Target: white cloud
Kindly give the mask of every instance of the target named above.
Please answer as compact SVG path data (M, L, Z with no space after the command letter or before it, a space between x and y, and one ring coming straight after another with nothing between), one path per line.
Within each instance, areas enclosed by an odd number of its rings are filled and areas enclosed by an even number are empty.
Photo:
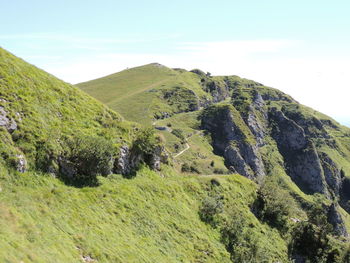
M348 81L350 58L333 56L330 52L315 57L308 54L309 47L303 42L292 40L253 40L249 41L195 42L180 43L174 50L170 50L167 54L155 53L148 53L140 54L111 52L113 53L94 53L84 57L72 58L59 64L55 61L49 61L40 66L55 75L67 81L74 83L85 81L96 78L122 70L128 67L132 67L153 62L158 62L170 67L179 67L189 69L198 68L216 75L237 75L251 79L279 89L289 94L302 103L312 107L331 116L344 123L350 123L350 112L348 104L350 99L350 85Z

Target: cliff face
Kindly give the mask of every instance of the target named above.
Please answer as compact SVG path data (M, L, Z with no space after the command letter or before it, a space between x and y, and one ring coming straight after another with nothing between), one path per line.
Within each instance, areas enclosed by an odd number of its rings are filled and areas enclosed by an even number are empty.
M212 138L212 145L217 153L225 158L228 168L256 181L261 182L265 176L271 173L264 167L270 167L274 165L269 158L264 158L264 148L268 147L278 152L282 159L281 167L298 187L306 194L320 193L333 202L338 203L349 212L348 176L350 160L347 146L349 141L347 128L341 126L327 117L301 105L290 97L278 91L257 84L247 85L236 84L231 86L232 99L230 103L210 106L204 110L201 119L202 128L208 131ZM331 222L341 222L341 216L333 216ZM331 211L335 212L337 208L333 207ZM344 234L340 229L338 232Z

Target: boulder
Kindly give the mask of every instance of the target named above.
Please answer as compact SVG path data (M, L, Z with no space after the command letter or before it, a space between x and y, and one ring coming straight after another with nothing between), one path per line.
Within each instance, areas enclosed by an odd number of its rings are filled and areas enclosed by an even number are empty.
M15 120L9 117L8 118L8 114L5 110L3 106L2 108L0 105L0 127L5 127L10 133L14 132L17 128L17 124Z

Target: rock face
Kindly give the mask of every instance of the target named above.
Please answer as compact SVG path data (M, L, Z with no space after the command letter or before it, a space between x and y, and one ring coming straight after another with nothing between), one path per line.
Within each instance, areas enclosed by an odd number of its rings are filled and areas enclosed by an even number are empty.
M251 179L259 181L265 176L265 171L264 166L253 136L248 129L244 129L244 122L240 115L232 106L218 107L213 106L204 112L202 119L202 128L210 132L212 137L214 150L220 155L224 156L226 164L232 171L235 171Z
M275 109L272 109L269 113L270 124L272 127L272 137L274 138L283 157L286 165L287 172L292 179L301 189L307 193L322 193L328 195L327 186L323 170L321 164L321 162L313 142L306 137L304 129L295 122L285 116L282 112Z
M327 217L329 223L334 227L334 231L337 235L341 236L345 236L345 237L349 236L346 229L344 222L340 214L337 209L337 207L334 203L329 207Z
M16 167L17 171L22 173L26 172L27 168L27 162L25 156L22 154L18 154L20 155L16 155Z
M212 100L213 103L216 103L225 100L228 96L229 98L229 87L225 84L226 85L220 84L214 81L212 81L207 84L207 87L209 93L210 93L213 99Z
M147 163L151 169L159 171L161 167L161 163L166 163L168 159L168 155L166 153L164 148L160 146L155 148L154 152L150 155L146 155L139 153L137 153L129 148L129 147L125 145L120 148L120 154L119 158L115 160L114 164L114 168L113 172L125 175L129 174L139 166L141 162Z
M329 187L333 192L335 196L339 196L339 193L342 181L341 176L341 171L332 159L325 153L319 153L319 155L324 173L326 181Z
M0 107L0 127L5 127L10 133L14 132L17 128L17 124L15 120L7 116L8 115L4 108L2 107Z
M120 147L120 156L115 162L114 166L114 170L115 172L121 174L125 174L123 175L130 173L131 167L130 169L130 164L129 160L130 156L130 151L128 146L124 146Z
M249 106L249 110L247 116L243 117L247 125L255 137L256 140L259 147L261 147L265 144L264 139L267 134L267 118L268 120L267 112L265 106L265 102L259 92L254 92L254 94L253 101L251 106ZM260 118L258 116L259 114Z

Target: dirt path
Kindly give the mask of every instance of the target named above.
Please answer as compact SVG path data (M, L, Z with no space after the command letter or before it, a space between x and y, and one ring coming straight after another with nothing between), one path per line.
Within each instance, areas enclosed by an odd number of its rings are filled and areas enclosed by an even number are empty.
M180 152L173 156L175 158L181 155L189 149L190 149L190 146L187 142L186 144L186 148Z

